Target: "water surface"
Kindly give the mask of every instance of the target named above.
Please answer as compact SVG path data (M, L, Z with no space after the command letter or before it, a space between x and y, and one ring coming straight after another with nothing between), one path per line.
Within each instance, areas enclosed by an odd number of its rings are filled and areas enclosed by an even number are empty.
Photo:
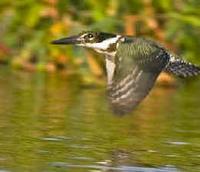
M121 117L113 115L109 109L106 99L105 91L105 87L89 87L83 86L75 76L64 77L60 74L30 73L9 70L1 67L0 74L0 171L9 172L22 171L51 172L58 171L91 172L120 171L125 172L142 171L146 172L185 171L200 171L200 79L183 81L179 81L176 87L166 87L156 86L151 93L145 100L132 114Z

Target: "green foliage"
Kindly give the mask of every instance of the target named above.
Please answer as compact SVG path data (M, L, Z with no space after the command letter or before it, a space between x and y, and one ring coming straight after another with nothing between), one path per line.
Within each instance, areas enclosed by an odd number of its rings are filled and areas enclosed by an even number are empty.
M198 62L200 51L200 11L200 4L198 0L185 1L185 0L134 0L104 0L100 1L94 0L43 0L39 1L31 0L16 1L6 0L1 0L0 5L0 34L1 38L0 43L0 52L2 46L11 50L7 53L0 53L1 59L6 57L13 57L7 59L13 64L19 66L25 66L30 63L41 68L41 64L50 64L55 67L60 66L69 69L75 66L82 71L82 67L89 71L87 64L85 68L86 59L86 55L76 54L77 50L71 47L63 48L50 45L49 42L54 39L66 35L76 33L83 30L91 29L130 34L134 33L140 35L154 37L176 51L181 55L194 61Z

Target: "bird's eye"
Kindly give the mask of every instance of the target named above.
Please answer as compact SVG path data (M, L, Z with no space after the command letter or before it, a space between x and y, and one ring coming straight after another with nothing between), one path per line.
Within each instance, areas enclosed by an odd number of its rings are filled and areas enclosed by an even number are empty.
M90 38L90 39L94 37L94 35L90 33L89 35L88 33L88 38Z

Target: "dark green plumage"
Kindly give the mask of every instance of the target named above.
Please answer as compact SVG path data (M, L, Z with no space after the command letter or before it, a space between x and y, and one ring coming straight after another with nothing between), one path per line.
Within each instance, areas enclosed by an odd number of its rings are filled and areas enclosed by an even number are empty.
M116 55L116 73L115 77L122 77L127 74L131 69L132 71L132 65L138 65L144 69L145 70L159 70L163 68L167 61L169 61L169 57L167 55L162 57L162 55L166 54L164 49L155 43L151 41L140 38L133 38L129 37L128 39L123 42L119 42ZM165 61L162 65L160 60ZM159 60L158 56L159 57L161 58Z

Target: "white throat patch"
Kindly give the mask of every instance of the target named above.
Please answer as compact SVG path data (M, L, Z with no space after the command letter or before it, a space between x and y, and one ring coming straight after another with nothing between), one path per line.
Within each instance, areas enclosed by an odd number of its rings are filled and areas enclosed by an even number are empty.
M107 39L101 42L97 43L86 43L84 46L86 47L95 49L96 51L101 50L107 50L110 46L110 45L115 43L119 40L121 36L119 35L115 35L117 36L109 39Z

